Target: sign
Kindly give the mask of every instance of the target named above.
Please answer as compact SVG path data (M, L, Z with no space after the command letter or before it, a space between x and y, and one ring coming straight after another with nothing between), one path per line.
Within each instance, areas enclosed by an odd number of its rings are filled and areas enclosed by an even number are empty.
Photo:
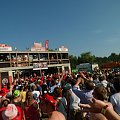
M45 47L43 47L41 43L34 42L34 44L32 48L31 47L31 51L45 51Z
M48 67L47 62L44 62L40 63L33 63L33 70L39 70L44 69L48 69Z
M0 51L12 51L12 47L8 45L4 44L0 44Z
M79 70L77 71L82 71L91 72L92 70L92 64L88 63L82 63L78 65L75 67Z
M78 71L78 69L74 69L73 68L72 73L77 73Z
M59 49L59 51L68 51L68 48L66 48L63 46L62 45Z

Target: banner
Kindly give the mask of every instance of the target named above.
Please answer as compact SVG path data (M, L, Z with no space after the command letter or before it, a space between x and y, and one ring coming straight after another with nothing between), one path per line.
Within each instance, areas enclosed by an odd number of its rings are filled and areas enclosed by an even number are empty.
M48 44L49 40L46 40L45 43L45 49L48 50L49 46Z
M32 48L31 47L31 51L45 51L45 47L43 47L41 43L34 42L34 44Z
M65 46L61 46L59 49L59 51L68 51L68 48L64 47Z
M48 69L48 67L47 62L44 62L40 63L33 63L33 70L39 70L44 69Z
M0 51L12 51L12 47L8 45L4 44L0 44Z

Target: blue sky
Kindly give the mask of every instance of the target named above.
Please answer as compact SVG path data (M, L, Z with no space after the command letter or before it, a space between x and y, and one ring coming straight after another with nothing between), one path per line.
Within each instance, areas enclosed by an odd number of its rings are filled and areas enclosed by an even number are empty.
M120 0L0 0L0 43L4 43L18 48L18 50L24 50L28 47L32 47L34 41L44 43L45 40L49 40L49 48L52 49L58 48L59 46L63 45L69 48L69 54L79 56L81 53L90 51L93 55L101 57L108 56L112 53L120 54L119 44L120 46Z

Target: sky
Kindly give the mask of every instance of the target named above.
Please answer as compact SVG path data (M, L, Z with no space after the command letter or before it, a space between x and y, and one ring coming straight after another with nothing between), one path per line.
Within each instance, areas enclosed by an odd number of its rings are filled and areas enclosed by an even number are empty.
M97 57L101 57L108 56L112 53L120 54L120 0L0 0L0 44L7 44L13 47L15 47L19 50L25 50L32 47L34 42L38 42L44 44L45 40L49 40L49 48L54 49L58 48L63 45L69 49L69 55L80 56L81 53L90 52Z

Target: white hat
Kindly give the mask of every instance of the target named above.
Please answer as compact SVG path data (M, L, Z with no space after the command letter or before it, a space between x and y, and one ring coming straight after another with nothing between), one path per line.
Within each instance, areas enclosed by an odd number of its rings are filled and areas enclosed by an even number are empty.
M2 116L3 120L11 120L17 116L18 112L18 111L17 107L13 104L8 104L8 105L4 111L2 112Z

